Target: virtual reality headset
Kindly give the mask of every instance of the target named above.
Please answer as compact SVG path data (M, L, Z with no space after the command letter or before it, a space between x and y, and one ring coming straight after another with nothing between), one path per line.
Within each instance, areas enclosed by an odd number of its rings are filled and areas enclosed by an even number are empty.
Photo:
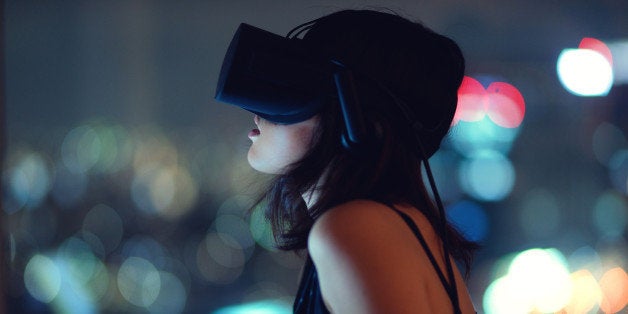
M328 60L317 60L302 40L295 37L286 38L247 24L242 23L237 30L226 53L222 66L217 86L215 98L220 101L238 106L274 123L291 124L306 120L318 113L331 97L337 97L337 91L334 80L334 74L338 66Z

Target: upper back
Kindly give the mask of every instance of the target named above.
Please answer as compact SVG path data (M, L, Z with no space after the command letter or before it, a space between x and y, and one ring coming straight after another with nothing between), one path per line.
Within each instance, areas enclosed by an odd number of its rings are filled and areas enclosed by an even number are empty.
M316 221L309 236L308 246L310 255L317 269L323 296L332 312L345 313L414 313L418 312L443 313L452 313L451 301L426 253L410 228L393 209L383 204L364 200L357 200L340 205L329 210ZM411 206L395 206L402 212L407 214L417 226L441 269L446 269L440 239L429 222L422 213ZM454 269L462 313L473 313L474 309L462 278L458 270Z

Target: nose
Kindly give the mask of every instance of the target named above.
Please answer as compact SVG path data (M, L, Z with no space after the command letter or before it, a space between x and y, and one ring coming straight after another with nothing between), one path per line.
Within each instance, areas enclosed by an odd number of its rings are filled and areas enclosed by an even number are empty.
M256 125L260 125L259 124L260 119L258 115L255 115L254 118L254 122Z

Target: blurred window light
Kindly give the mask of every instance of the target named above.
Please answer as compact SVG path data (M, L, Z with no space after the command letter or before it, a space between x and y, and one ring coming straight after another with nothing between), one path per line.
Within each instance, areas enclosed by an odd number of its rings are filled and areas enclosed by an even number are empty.
M619 267L615 267L607 271L602 277L599 282L600 287L603 295L600 308L606 313L618 313L628 305L628 275L625 270Z
M271 226L268 220L265 217L262 203L255 208L251 214L249 228L250 226L250 231L257 244L269 251L277 251L276 244L272 232Z
M125 241L122 246L121 253L123 256L130 257L132 256L139 257L152 261L163 260L163 258L167 256L167 249L159 242L151 236L143 235L136 235L131 238Z
M628 195L628 149L623 149L614 153L611 157L608 165L610 178L614 188L624 195Z
M148 260L138 257L129 257L123 262L118 271L117 280L118 289L123 298L134 305L141 307L147 308L155 302L159 294L162 287L161 279L159 273L153 264Z
M485 97L486 93L485 89L479 81L469 76L464 76L463 80L458 90L458 101L453 123L455 124L459 121L463 121L472 122L481 120L486 114L486 106Z
M613 124L605 121L600 124L595 130L592 137L592 149L597 160L603 165L608 166L610 160L614 153L624 148L628 147L628 142L622 130Z
M211 313L213 314L287 314L292 313L292 309L291 305L281 301L273 300L263 300L265 301L260 301L238 305L234 305L222 308Z
M616 192L606 192L599 197L596 202L593 209L593 220L594 226L600 236L605 239L615 240L616 239L621 239L626 230L628 223L628 205L625 199L625 197Z
M224 242L224 239L229 239L228 235L219 236L215 233L209 233L198 245L196 249L196 266L203 279L214 284L225 285L232 283L242 275L245 259L245 255L242 249L235 240L228 241L228 243Z
M185 168L178 166L164 166L156 163L149 165L144 165L137 170L131 186L131 192L132 198L136 205L142 210L148 213L159 215L163 217L172 219L180 217L190 211L197 201L199 191L199 187Z
M211 258L215 260L219 264L225 267L236 268L244 266L245 262L245 258L242 246L234 238L227 234L209 233L205 239L206 248Z
M87 125L82 125L73 129L67 133L61 145L61 149L62 159L67 168L71 171L77 173L86 173L98 162L103 149L101 139L91 126Z
M590 49L564 49L559 55L557 63L557 69L558 77L563 86L571 93L578 96L604 96L608 94L613 84L613 69L611 64L607 58L598 51Z
M602 292L596 279L590 271L586 269L581 269L571 274L570 277L572 284L572 294L569 302L562 312L567 313L586 313L597 312L598 307L602 299Z
M37 300L44 303L50 303L59 293L61 285L61 275L59 269L52 259L44 255L36 254L29 259L24 271L24 284L28 292Z
M598 39L590 37L584 37L581 41L578 47L580 49L589 49L597 52L603 56L612 66L613 63L613 56L608 46L602 41Z
M475 122L469 122L461 121L453 127L448 138L449 142L455 150L464 156L470 156L478 151L487 150L492 150L497 151L503 154L507 154L510 150L514 141L519 134L520 128L505 128L498 125L485 116L483 119Z
M602 275L602 260L600 256L596 250L589 246L584 246L579 248L574 251L569 255L568 260L569 265L572 270L586 269L594 274L597 279Z
M470 201L461 201L447 208L447 217L462 233L468 240L475 241L481 241L485 239L489 229L489 224L488 217L483 208L479 205Z
M555 249L544 249L534 248L519 253L511 262L506 275L499 278L489 285L483 297L484 310L488 313L503 313L558 312L568 304L573 290L572 284L566 263L562 254Z
M5 211L16 211L25 208L33 209L40 205L42 201L51 189L52 174L48 164L44 157L40 153L31 152L21 153L15 153L17 162L7 170L11 197L16 203L14 208L5 207Z
M613 60L613 67L615 84L628 84L628 40L621 40L619 41L609 42L608 47L611 53L615 57Z
M182 282L178 277L171 273L163 271L159 271L159 273L161 284L161 288L157 297L154 302L147 307L148 311L151 313L161 313L176 314L184 312L188 296L187 292Z
M475 122L482 120L486 116L499 126L506 128L516 128L522 123L525 113L525 105L524 98L516 87L510 84L503 82L493 82L485 89L479 81L471 77L465 76L458 91L458 104L452 124L456 124L460 121Z
M517 283L513 281L510 277L505 276L497 279L488 286L483 296L483 307L484 313L491 314L527 314L532 312L534 308L532 304L523 298L523 295L517 293L518 289Z
M68 209L72 208L82 199L87 188L88 181L88 177L85 173L79 172L72 172L62 163L58 162L56 167L55 178L51 191L51 195L55 202L57 204L63 208Z
M226 234L237 241L244 249L251 247L256 244L250 232L249 224L245 221L239 216L227 214L217 216L214 222L215 228L219 235Z
M525 102L523 96L516 87L510 84L502 82L492 82L487 89L487 113L490 119L498 125L505 128L515 128L520 126L525 116Z
M82 227L82 232L92 234L97 237L100 242L103 246L104 254L108 254L118 247L122 238L124 231L123 223L122 219L114 209L104 204L98 204L91 209L84 217Z
M452 203L461 198L462 192L457 182L456 174L457 172L456 166L461 159L458 154L450 150L441 149L434 154L429 160L430 166L432 170L435 180L438 184L438 192L440 196L445 202ZM425 183L428 180L427 175L423 172Z
M559 228L561 214L559 206L559 202L555 196L550 192L540 188L529 191L524 197L519 214L519 223L526 238L536 240L546 238L552 236Z
M469 159L461 163L459 173L459 181L462 188L467 194L478 200L485 201L500 201L509 195L515 183L515 170L510 160L499 152L485 150L472 155Z
M108 271L103 262L94 255L89 245L79 238L72 237L65 240L61 245L57 251L55 261L60 270L62 281L62 288L53 302L54 307L57 311L67 313L71 312L84 313L97 313L96 306L108 291L110 281Z

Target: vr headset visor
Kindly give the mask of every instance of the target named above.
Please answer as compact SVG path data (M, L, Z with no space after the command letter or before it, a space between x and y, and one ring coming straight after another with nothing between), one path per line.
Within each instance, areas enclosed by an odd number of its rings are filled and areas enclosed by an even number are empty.
M334 64L328 60L317 60L301 39L295 38L286 38L247 24L242 23L237 30L226 53L222 66L217 86L215 98L220 101L240 107L274 123L291 124L306 120L318 113L331 97L337 96L334 80Z

